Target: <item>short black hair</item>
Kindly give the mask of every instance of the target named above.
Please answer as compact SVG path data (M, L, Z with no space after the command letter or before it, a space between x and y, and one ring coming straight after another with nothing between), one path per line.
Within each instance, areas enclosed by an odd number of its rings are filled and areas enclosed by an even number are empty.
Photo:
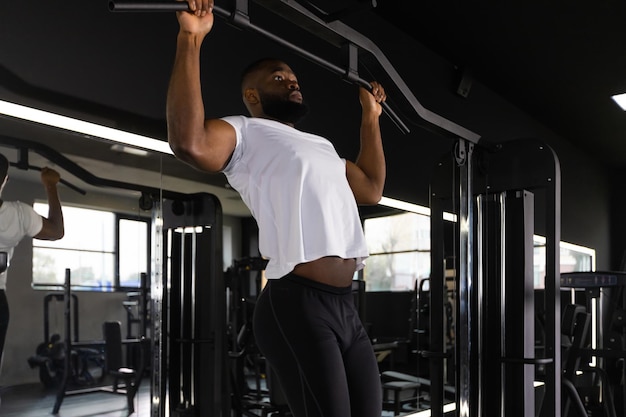
M0 181L4 181L4 180L7 176L8 172L9 162L7 158L2 154L0 154Z
M269 62L285 62L280 59L272 57L264 57L252 62L246 67L244 69L241 73L240 80L240 84L242 88L246 78L251 74L261 69L265 65Z

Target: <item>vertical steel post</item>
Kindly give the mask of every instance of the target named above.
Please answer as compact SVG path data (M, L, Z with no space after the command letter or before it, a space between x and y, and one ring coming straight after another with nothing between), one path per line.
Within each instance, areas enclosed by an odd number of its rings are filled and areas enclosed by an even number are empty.
M457 409L459 417L466 417L477 416L478 404L476 391L474 389L476 375L472 372L477 358L473 324L475 291L474 286L474 268L473 255L475 231L474 216L472 165L473 144L459 139L456 155L460 169L458 194L459 198L458 222L459 236L459 244L458 279L457 283L459 306L459 310L457 314L457 355L458 359L457 394Z
M162 198L153 206L151 227L153 236L152 261L152 274L150 278L151 310L151 386L150 417L165 417L165 409L167 370L165 340L163 330L165 318L163 312L167 310L164 300L164 294L167 290L167 280L163 273L165 268L164 259L167 259L164 244L162 208Z
M432 417L443 417L444 391L444 358L446 349L444 335L444 319L445 273L444 240L443 221L443 203L442 198L439 194L440 190L435 186L431 193L431 271L429 297L430 312L429 317L429 335L428 352L419 352L429 363L431 413Z

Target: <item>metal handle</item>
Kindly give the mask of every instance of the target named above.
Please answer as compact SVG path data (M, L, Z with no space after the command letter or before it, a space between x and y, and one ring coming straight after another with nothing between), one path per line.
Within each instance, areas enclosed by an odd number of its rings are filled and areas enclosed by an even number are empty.
M108 5L110 12L161 12L184 11L189 11L188 3L183 1L117 1L111 0Z

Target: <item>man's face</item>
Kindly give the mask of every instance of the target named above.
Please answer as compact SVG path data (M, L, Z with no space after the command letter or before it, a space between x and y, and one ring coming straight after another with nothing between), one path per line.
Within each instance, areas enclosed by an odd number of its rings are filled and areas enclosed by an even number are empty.
M267 74L263 76L263 81L257 89L263 112L270 117L283 122L294 124L301 120L308 112L308 107L304 103L298 82L294 74L288 66L283 63L277 62L267 67Z
M259 90L259 96L264 113L271 118L284 122L295 124L301 120L308 112L308 106L301 102L291 101L290 99L280 95L264 92Z

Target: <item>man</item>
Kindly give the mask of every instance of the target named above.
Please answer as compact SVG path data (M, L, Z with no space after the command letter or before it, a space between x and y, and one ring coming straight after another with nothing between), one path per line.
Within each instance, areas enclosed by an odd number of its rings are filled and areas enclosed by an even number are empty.
M381 104L386 99L384 89L377 83L372 83L372 94L361 88L359 94L362 109L361 136L361 151L355 163L340 159L331 143L324 138L296 130L293 126L306 112L297 78L289 66L280 60L266 59L255 62L244 71L241 85L243 99L251 117L233 116L217 119L206 119L201 91L199 58L202 42L213 26L212 0L189 1L191 12L177 13L180 27L177 39L177 50L167 98L168 133L170 146L180 159L201 170L212 172L223 172L250 209L259 226L260 253L269 260L265 272L268 282L255 307L253 327L257 344L279 379L294 417L380 417L382 404L378 366L371 345L356 312L351 292L351 284L355 271L363 267L363 258L368 256L356 204L376 204L381 197L385 179L385 164L379 125Z
M30 205L17 201L4 201L0 198L0 252L6 252L9 263L15 248L24 237L32 237L44 240L57 240L62 238L64 234L64 224L62 210L57 188L60 177L59 173L49 168L42 168L41 173L41 180L46 191L49 208L48 217L43 217L36 213ZM6 292L6 286L8 270L0 273L0 358L3 352L9 321L9 307ZM8 172L9 162L5 156L0 153L0 177L2 182L0 186L0 197L9 177Z

